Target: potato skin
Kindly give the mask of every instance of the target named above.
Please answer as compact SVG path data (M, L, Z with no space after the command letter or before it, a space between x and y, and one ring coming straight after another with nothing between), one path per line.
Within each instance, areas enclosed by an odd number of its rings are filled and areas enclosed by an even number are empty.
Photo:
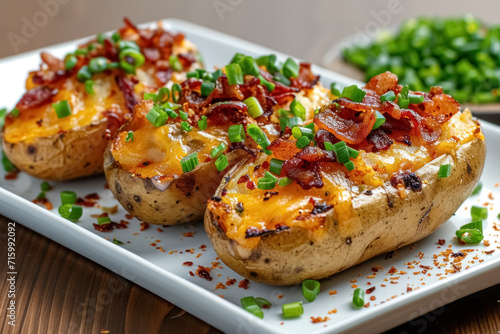
M154 224L165 225L172 225L191 222L203 219L207 200L214 194L224 175L224 172L220 172L216 169L214 161L200 163L193 171L183 174L179 177L161 184L152 178L142 178L123 169L113 156L108 146L104 156L104 171L109 187L122 206L131 214L143 221ZM240 151L231 151L227 156L230 168L247 154Z
M103 119L98 122L90 124L86 126L71 130L62 134L57 134L45 137L38 137L31 141L23 141L15 143L7 142L2 135L2 148L6 155L14 165L24 172L32 176L42 179L54 181L62 181L102 173L103 171L103 153L108 145L107 132L107 120Z
M337 222L335 208L324 214L324 233L320 240L315 238L308 229L293 226L286 230L263 236L257 246L251 250L244 249L233 240L228 238L220 227L216 217L208 208L205 215L205 228L215 250L224 263L241 275L255 281L275 285L288 285L297 284L308 278L321 279L341 271L375 256L413 243L426 237L447 221L471 193L483 170L486 148L483 140L477 138L457 149L455 159L448 155L443 155L416 171L422 182L422 190L418 192L406 191L407 196L403 199L399 197L395 188L388 181L383 187L375 188L370 196L365 193L352 198L352 203L357 216L346 223ZM438 179L437 176L440 165L450 163L453 167L450 177ZM247 159L230 170L226 176L233 178L246 169ZM225 183L218 188L216 195L220 195Z

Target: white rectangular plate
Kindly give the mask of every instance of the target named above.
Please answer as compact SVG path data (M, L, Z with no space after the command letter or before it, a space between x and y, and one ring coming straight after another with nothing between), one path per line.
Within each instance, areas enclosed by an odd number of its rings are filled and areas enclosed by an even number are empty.
M102 175L63 183L53 183L54 189L47 194L54 207L51 212L31 202L38 194L41 181L20 172L16 180L7 181L0 171L0 213L13 219L98 263L175 304L223 331L231 333L296 333L373 332L386 330L469 294L496 284L500 283L500 236L493 226L500 223L496 217L500 209L498 202L500 195L498 167L500 163L497 146L500 141L500 127L482 122L489 152L482 178L483 189L480 194L468 199L453 218L427 239L393 253L392 258L378 257L322 281L322 291L314 303L307 303L302 297L300 287L275 287L251 282L246 290L237 285L243 279L223 264L214 264L218 260L204 232L202 223L164 228L160 231L153 225L142 232L136 219L125 219L131 222L128 228L105 233L95 231L92 224L97 221L89 215L101 213L100 208L85 208L81 221L75 224L61 218L56 212L60 203L59 194L61 190L74 190L80 196L96 192L100 195L99 205L112 206L117 204L110 191L104 187L106 181ZM168 29L183 32L203 53L208 69L226 64L237 51L253 56L274 53L283 58L282 54L184 21L169 19L163 22ZM12 107L24 91L24 81L28 71L36 69L39 64L39 50L0 60L0 71L7 80L1 80L2 104ZM460 246L453 237L457 228L470 220L468 208L473 204L483 205L486 201L490 210L485 237L491 245ZM265 319L261 320L241 309L238 301L245 296L263 297L273 302L273 308L264 311ZM439 264L434 263L434 255L449 248L456 252L466 249L473 249L462 262L462 271L453 274L445 272L453 268L451 262L444 262L442 256L438 257ZM354 285L365 289L375 287L374 292L366 296L371 306L358 310L352 309L351 302ZM286 320L281 317L281 304L296 301L304 301L304 314L298 319ZM315 66L325 86L334 80L342 86L358 82ZM80 40L45 48L57 56L73 51ZM212 281L189 275L200 265L211 268ZM110 216L114 222L125 218L126 211L120 207L117 214ZM310 317L329 317L328 321L314 324ZM110 242L114 237L126 244L119 246ZM226 285L228 278L236 278L236 285ZM375 275L371 268L376 266L383 267ZM446 239L446 245L438 246L438 239ZM217 283L224 283L225 289L216 289ZM394 266L398 273L391 274L387 271ZM426 275L421 266L431 266ZM193 266L184 266L183 262L193 262ZM484 252L495 250L491 255Z

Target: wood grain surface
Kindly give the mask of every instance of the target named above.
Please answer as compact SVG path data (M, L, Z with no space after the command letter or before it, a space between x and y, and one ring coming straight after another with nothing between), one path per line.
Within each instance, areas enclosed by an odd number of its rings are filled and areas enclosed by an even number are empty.
M213 334L221 332L170 303L99 265L35 232L24 227L18 222L16 226L16 327L9 326L6 314L8 299L8 283L0 285L0 312L1 316L0 333L35 333L39 334L54 333L108 334L165 333L208 333ZM462 299L391 330L386 333L457 333L496 334L500 333L500 284ZM7 225L10 219L0 216L0 265L4 283L7 270Z

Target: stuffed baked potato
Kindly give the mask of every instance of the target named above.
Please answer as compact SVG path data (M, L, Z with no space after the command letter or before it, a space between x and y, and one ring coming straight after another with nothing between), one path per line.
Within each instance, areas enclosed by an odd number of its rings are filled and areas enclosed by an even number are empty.
M78 50L61 60L43 52L41 70L31 72L26 82L26 92L6 119L2 134L2 148L8 158L21 170L35 177L50 180L66 180L103 172L103 154L109 140L130 117L133 108L145 92L150 92L171 83L185 80L185 71L202 66L196 60L197 52L195 47L180 34L173 34L162 29L139 29L125 18L125 26L107 40L102 34L95 40L80 46Z
M207 199L214 194L226 170L248 155L257 155L258 145L254 139L244 133L250 126L266 139L272 140L280 135L280 114L288 114L291 105L296 116L286 119L301 123L306 119L314 118L314 111L331 99L330 92L318 84L318 77L311 73L309 64L297 64L289 59L288 64L295 67L296 73L284 71L290 76L283 78L282 70L271 74L269 60L276 66L272 56L266 56L267 62L259 67L252 57L237 54L231 64L212 73L203 71L188 73L191 78L182 84L182 96L171 96L179 99L178 103L145 101L136 106L132 122L121 130L117 137L111 142L105 158L105 174L110 188L122 206L139 219L153 224L170 225L203 219ZM232 82L241 69L239 81ZM265 140L259 143L262 149L266 147ZM158 120L165 115L163 121Z
M460 112L458 103L436 86L428 93L412 92L398 84L397 76L387 72L373 78L362 90L356 87L343 91L349 98L341 98L326 106L314 117L315 132L306 145L300 143L307 131L289 131L270 145L271 155L261 154L255 159L248 157L230 170L214 196L209 200L205 218L205 228L216 252L224 263L243 276L256 281L276 285L297 284L308 278L320 279L341 271L376 255L393 250L418 241L431 233L448 220L472 191L482 172L485 156L485 143L479 124L472 119L469 111Z

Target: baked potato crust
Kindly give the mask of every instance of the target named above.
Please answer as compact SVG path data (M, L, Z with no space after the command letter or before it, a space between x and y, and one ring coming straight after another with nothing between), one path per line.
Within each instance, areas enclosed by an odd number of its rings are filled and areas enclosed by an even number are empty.
M388 182L372 191L371 196L364 193L352 198L353 209L357 216L347 221L338 221L335 208L324 214L322 237L316 238L312 232L305 228L293 226L286 230L262 236L257 246L251 250L239 246L237 242L227 237L219 225L218 218L207 208L204 222L206 231L217 254L224 263L241 275L255 281L275 285L288 285L297 284L308 278L320 279L334 274L377 255L409 245L429 235L450 218L472 191L482 172L486 150L484 139L476 139L459 147L454 157L447 154L437 158L416 171L422 182L422 189L419 193L406 190L406 197L400 198L397 190ZM247 170L248 158L233 167L226 175L226 179L237 178ZM437 175L441 164L452 164L452 171L450 177L439 179ZM220 196L226 185L224 181L217 190L216 195Z
M2 148L6 155L14 165L24 172L32 176L46 180L57 181L62 181L102 173L103 169L103 158L102 153L108 145L107 132L107 119L105 118L97 122L64 133L43 137L37 137L31 140L27 140L14 143L7 142L2 135ZM93 151L96 154L88 154Z

